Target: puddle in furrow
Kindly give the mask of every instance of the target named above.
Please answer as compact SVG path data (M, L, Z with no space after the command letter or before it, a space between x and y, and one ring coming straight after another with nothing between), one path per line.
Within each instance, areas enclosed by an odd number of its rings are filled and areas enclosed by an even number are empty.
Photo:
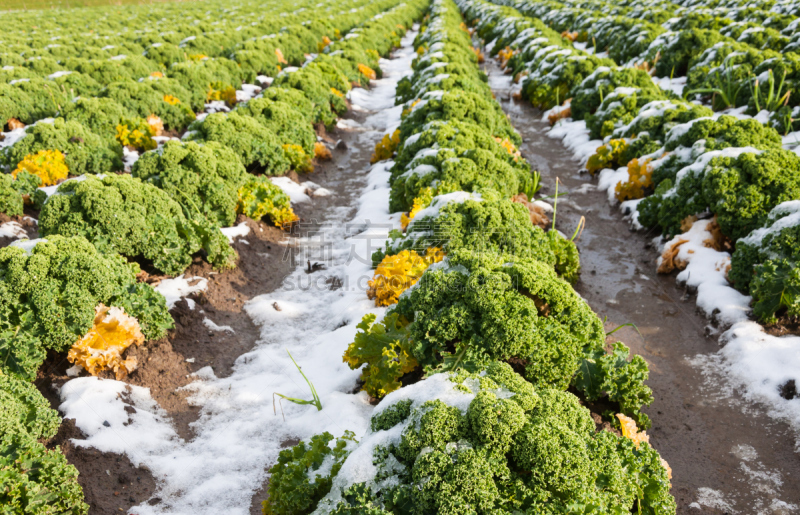
M540 196L554 195L556 177L560 178L559 192L569 191L568 196L558 198L557 228L571 236L582 216L586 216L586 228L577 242L583 271L575 288L606 323L607 331L626 323L634 323L641 334L626 326L612 335L646 359L650 368L649 386L653 389L655 400L645 411L652 418L651 441L673 469L672 492L678 504L678 513L697 514L747 513L784 514L800 512L800 456L794 452L795 435L787 425L767 417L765 408L743 400L724 378L693 367L688 360L698 355L711 355L719 349L717 336L706 336L710 321L696 311L695 298L676 286L674 276L656 275L656 252L647 246L656 234L631 232L618 207L609 205L606 192L597 191L589 174L579 174L584 163L576 162L560 141L547 137L548 122L541 121L542 112L525 102L510 99L510 77L504 76L497 63L488 59L484 66L496 96L524 140L520 150L533 168L541 171L543 187Z

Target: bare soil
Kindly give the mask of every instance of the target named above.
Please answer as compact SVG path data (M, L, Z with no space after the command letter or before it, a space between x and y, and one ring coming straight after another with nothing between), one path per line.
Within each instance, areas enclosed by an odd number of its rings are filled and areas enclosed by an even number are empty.
M775 501L800 505L800 456L794 452L796 436L787 425L768 416L765 408L747 401L722 377L694 366L688 361L698 355L707 356L719 351L718 330L696 307L694 296L676 285L675 277L656 274L657 254L650 244L656 233L632 232L617 206L609 206L606 193L594 190L584 194L571 194L560 198L557 210L558 227L564 234L572 234L581 216L586 216L586 228L578 241L582 270L576 289L601 318L608 317L607 331L627 322L635 324L641 334L627 326L613 335L647 360L650 370L649 386L654 390L655 402L644 410L652 419L651 442L673 469L672 489L680 514L764 513L778 514L793 513ZM497 88L496 96L523 138L522 154L542 175L542 196L553 195L556 176L562 181L559 192L576 190L586 183L594 183L589 175L578 173L584 164L572 160L571 154L560 142L546 136L548 122L541 122L542 112L521 101L512 100L508 90ZM690 505L709 492L703 489L718 491L725 502ZM485 70L493 77L503 74L497 64L486 59ZM787 395L796 395L796 385L783 385Z

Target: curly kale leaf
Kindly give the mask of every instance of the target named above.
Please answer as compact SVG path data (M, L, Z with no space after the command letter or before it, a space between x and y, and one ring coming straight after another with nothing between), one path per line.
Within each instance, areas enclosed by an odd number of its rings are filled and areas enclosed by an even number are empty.
M632 132L624 127L633 121L644 107L652 102L665 99L666 95L661 91L649 89L642 90L627 88L619 88L606 96L595 113L585 115L586 125L592 138L602 138L615 134Z
M800 157L789 151L781 149L770 149L759 154L743 153L737 159L723 157L715 158L705 170L702 182L703 194L707 200L708 206L717 216L718 222L724 234L735 240L745 236L753 230L764 225L771 210L782 202L800 198L800 175L785 172L800 169Z
M414 356L420 363L432 369L443 366L447 369L465 368L469 370L475 369L492 360L516 359L525 365L525 377L537 384L566 387L578 366L581 349L602 347L604 336L601 322L586 304L577 296L568 283L559 278L551 267L538 261L488 253L474 254L464 249L449 255L449 266L426 271L415 287L402 297L393 311L413 321L408 327Z
M391 515L391 513L383 509L380 504L373 500L371 490L365 483L352 485L342 493L342 500L336 508L336 509L330 512L333 515Z
M89 330L93 324L95 308L98 304L112 305L112 298L141 310L140 314L151 313L144 319L158 322L163 325L169 316L165 305L159 303L155 292L144 292L151 286L142 285L130 290L126 289L135 283L138 266L129 264L118 254L100 252L84 238L53 235L35 245L29 255L19 247L0 248L0 330L16 333L11 340L12 356L22 373L32 373L31 364L44 356L40 351L18 352L22 348L33 349L33 341L41 341L41 349L66 350ZM144 299L148 299L148 308L138 307ZM147 330L152 332L157 324L152 324Z
M665 147L666 151L674 151L678 146L691 147L699 140L705 140L704 147L707 151L724 149L730 147L753 147L760 150L777 149L782 148L782 139L776 130L753 119L739 119L726 114L715 119L707 118L695 120L687 130L679 132L674 136L670 133L666 140Z
M240 188L238 193L239 199L237 211L254 220L259 220L263 217L268 217L275 226L282 228L297 219L292 209L289 196L280 188L274 184L266 176L249 176L247 182Z
M389 313L381 323L375 323L376 315L368 313L357 326L359 330L344 356L344 360L352 369L356 369L367 363L367 366L362 373L361 378L364 382L364 388L372 397L380 398L402 386L398 379L418 366L417 362L412 355L410 349L409 333L406 327L407 323L396 313Z
M389 209L394 212L410 210L416 198L427 188L435 186L438 194L454 191L479 191L489 188L496 190L504 197L510 197L520 192L522 179L528 174L522 169L511 166L505 156L498 156L485 149L474 149L458 152L451 149L441 149L415 159L410 163L407 171L393 181Z
M235 222L239 187L246 181L247 174L235 151L216 142L210 142L202 145L192 142L184 143L169 140L159 152L145 153L134 165L132 175L165 191L189 212L200 214L216 225L223 227L231 226Z
M403 416L388 423L401 426L400 440L385 446L385 434L368 433L360 445L369 447L374 467L367 478L348 484L346 480L339 492L331 492L322 502L304 506L291 513L307 513L315 509L326 512L363 514L454 513L606 513L622 515L638 509L650 515L675 514L675 501L670 495L668 473L657 452L644 442L639 442L604 431L597 432L590 413L572 393L545 388L536 390L506 364L494 362L478 373L459 372L450 376L456 392L423 403L405 413L411 402L407 400L394 403ZM303 470L298 482L306 482L315 469L307 464L305 447L296 456L284 455L289 467ZM365 460L364 453L358 452L347 459ZM462 400L470 401L465 411ZM333 437L321 435L327 443Z
M497 142L491 134L480 126L467 121L433 121L426 125L424 129L405 141L395 157L395 164L392 168L392 183L402 174L406 172L408 166L421 150L436 147L453 149L457 153L475 149L482 149L490 151L495 157L501 160L505 159L513 166L521 168L529 173L529 166L521 162L515 162L513 157Z
M655 70L658 77L678 77L687 75L691 62L704 51L720 41L733 43L732 39L723 37L718 31L705 29L687 29L671 34L664 34L652 43L645 59L653 60L658 52L661 58L656 62ZM662 40L663 36L669 36L665 44Z
M170 329L174 328L174 321L168 310L164 296L145 283L138 282L120 288L110 299L110 304L124 309L126 313L136 318L146 339L153 340L164 337Z
M441 208L437 217L426 217L416 221L408 227L406 235L387 242L385 250L376 251L372 260L377 264L386 255L393 255L408 248L420 252L430 247L442 247L447 253L462 249L469 249L476 252L490 251L510 254L522 258L531 258L551 265L566 280L573 282L578 279L579 257L575 245L555 231L546 232L531 223L528 211L524 206L506 199L450 202Z
M11 513L56 513L68 515L87 515L89 507L83 500L83 492L77 480L78 472L58 449L51 451L28 435L12 430L5 432L7 428L3 428L4 435L0 440L0 480L4 487L0 494L0 504Z
M63 108L60 114L65 120L78 122L96 134L108 138L113 138L118 125L124 120L134 118L134 114L111 98L101 98L91 97L89 98L79 98L72 102L67 103Z
M240 114L235 111L231 113L215 113L208 115L205 119L190 126L190 135L184 140L189 141L207 142L214 141L233 149L245 167L251 170L269 175L280 175L289 170L290 165L284 154L281 144L276 135L252 117Z
M737 289L752 296L755 302L754 310L759 318L766 321L774 321L776 313L784 308L790 313L797 313L796 302L793 288L797 284L793 264L800 260L800 225L797 221L798 201L789 201L779 205L771 211L764 226L738 241L731 259L731 268L727 276Z
M582 360L572 384L590 401L595 401L605 397L610 401L619 404L619 412L631 417L636 421L639 427L646 429L650 426L649 416L641 412L642 406L648 405L653 402L652 390L643 383L649 378L648 365L641 356L636 355L629 361L629 348L620 342L616 342L611 353L598 351Z
M331 434L326 432L312 437L309 442L301 442L292 448L281 451L276 464L272 467L269 488L269 498L262 503L264 515L284 515L310 513L318 501L330 491L332 481L338 472L342 463L349 453L348 446L356 442L352 431L346 431L344 435L336 440L333 449L330 445L334 438ZM314 474L326 460L333 461L332 467L327 468L325 475Z
M36 377L37 371L46 358L46 352L39 339L27 332L16 329L3 331L0 335L0 370L28 381L33 381ZM29 318L33 314L29 312L24 315ZM23 319L23 325L29 326Z
M81 175L87 173L106 173L123 169L122 154L122 147L109 138L104 138L91 132L77 121L65 121L61 117L50 123L39 123L26 129L26 136L13 145L4 149L0 157L8 167L13 168L27 156L43 150L59 150L65 155L65 159L70 175Z
M9 216L21 216L23 213L23 199L16 187L15 181L9 174L0 174L0 212Z
M479 94L454 90L442 92L444 94L423 97L424 105L418 106L404 119L400 129L400 137L403 141L427 123L435 120L464 121L475 123L488 131L492 135L502 139L509 138L516 146L522 142L519 135L513 128L498 104L489 97Z
M302 114L301 108L292 103L293 98L286 98L286 101L274 101L261 96L237 107L233 112L251 117L276 135L281 146L291 144L301 146L306 154L314 156L314 145L316 141L316 135L308 118ZM296 90L283 88L270 88L266 91L274 90L301 93ZM275 98L284 98L280 95Z
M755 267L755 276L751 283L750 290L754 300L753 311L755 316L769 324L777 321L776 314L785 315L789 317L800 317L800 268L798 268L796 259L789 260L785 259L770 260Z
M184 209L166 192L149 183L124 175L110 175L101 179L90 177L83 181L68 181L59 186L57 193L49 198L43 207L40 216L40 233L45 236L53 234L84 236L102 250L113 251L132 258L140 256L152 262L157 269L171 275L180 274L190 265L192 254L206 248L209 261L220 268L228 267L233 251L224 249L222 243L227 241L222 233L198 214L194 215L188 210L190 218L184 216ZM195 224L206 228L202 232L194 229Z
M370 421L370 427L373 432L383 430L389 429L406 420L411 412L412 399L408 399L398 402L388 407L379 413L374 415Z
M573 119L582 120L589 114L594 113L601 105L604 99L610 95L616 88L621 87L635 88L641 91L651 91L661 95L659 98L667 98L667 94L659 89L647 72L635 68L599 67L590 75L583 80L573 91L573 99L571 103L571 115Z
M0 425L4 425L10 421L18 422L33 439L49 438L55 435L61 422L58 412L52 409L47 401L31 382L27 380L3 372L0 367L0 405L2 409L0 413Z

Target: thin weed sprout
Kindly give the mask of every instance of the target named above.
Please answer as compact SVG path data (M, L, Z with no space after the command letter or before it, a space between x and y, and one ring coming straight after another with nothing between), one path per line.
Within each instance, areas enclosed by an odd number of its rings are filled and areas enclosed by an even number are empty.
M792 130L792 125L795 120L792 116L792 112L790 110L789 113L784 115L782 121L785 127L784 137L788 135ZM795 135L795 143L797 143L797 138Z
M581 217L577 226L571 238L570 239L571 242L573 242L577 239L579 239L586 225L586 220L585 216L581 216Z
M526 179L521 189L528 199L532 201L534 199L534 195L541 189L541 174L537 171L533 171L530 177L526 178Z
M553 217L551 230L555 230L556 218L557 211L558 189L559 183L560 181L558 177L556 178L555 195L553 213Z
M620 325L610 331L606 332L604 335L609 336L613 334L619 330L625 327L633 327L640 336L643 337L643 336L636 325L632 323L626 323L621 325ZM603 321L603 326L608 321L608 317L606 316Z
M285 415L282 406L281 399L283 399L301 405L314 405L320 412L322 408L321 401L313 384L302 371L301 367L297 363L287 349L287 353L294 364L307 383L312 393L312 400L306 400L289 397L277 392L273 392L273 406L274 414L277 415L275 404L275 397L276 395L281 398L277 401L281 406L282 415L285 422Z
M732 72L735 66L730 64L731 54L723 62L722 66L724 69L724 78L720 75L720 71L718 68L713 76L715 83L709 88L699 88L688 91L684 95L684 99L687 99L688 95L697 94L712 94L712 107L714 104L715 99L719 98L725 109L737 107L736 101L744 85L744 81L738 84L734 81Z
M776 111L781 107L787 105L791 94L791 90L783 92L787 72L785 69L776 92L775 87L775 80L772 68L768 72L768 79L769 89L765 99L763 99L764 103L764 109L768 111ZM755 81L749 83L751 88L755 103L757 112L761 112L760 91L759 80L755 78Z

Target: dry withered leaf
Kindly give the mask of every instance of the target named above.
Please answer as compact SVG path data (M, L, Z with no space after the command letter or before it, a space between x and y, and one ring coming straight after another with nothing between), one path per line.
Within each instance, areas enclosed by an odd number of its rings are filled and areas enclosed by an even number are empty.
M14 130L24 128L27 126L19 120L15 118L10 118L7 120L7 124L10 130Z
M550 225L551 221L546 214L543 208L529 201L525 193L519 193L511 198L512 202L523 204L528 209L530 218L533 225L539 226L543 229L547 229Z
M704 240L703 244L707 247L721 252L724 251L732 251L732 245L730 239L723 234L717 220L716 214L712 221L708 224L706 229L710 233L711 237Z
M685 218L681 221L681 233L685 233L689 231L698 219L698 217L694 215L690 215Z
M670 273L674 270L681 270L685 269L688 263L683 260L678 259L677 256L680 251L680 247L684 244L688 242L688 240L680 239L672 245L666 248L661 255L662 261L658 268L657 273L666 274Z

